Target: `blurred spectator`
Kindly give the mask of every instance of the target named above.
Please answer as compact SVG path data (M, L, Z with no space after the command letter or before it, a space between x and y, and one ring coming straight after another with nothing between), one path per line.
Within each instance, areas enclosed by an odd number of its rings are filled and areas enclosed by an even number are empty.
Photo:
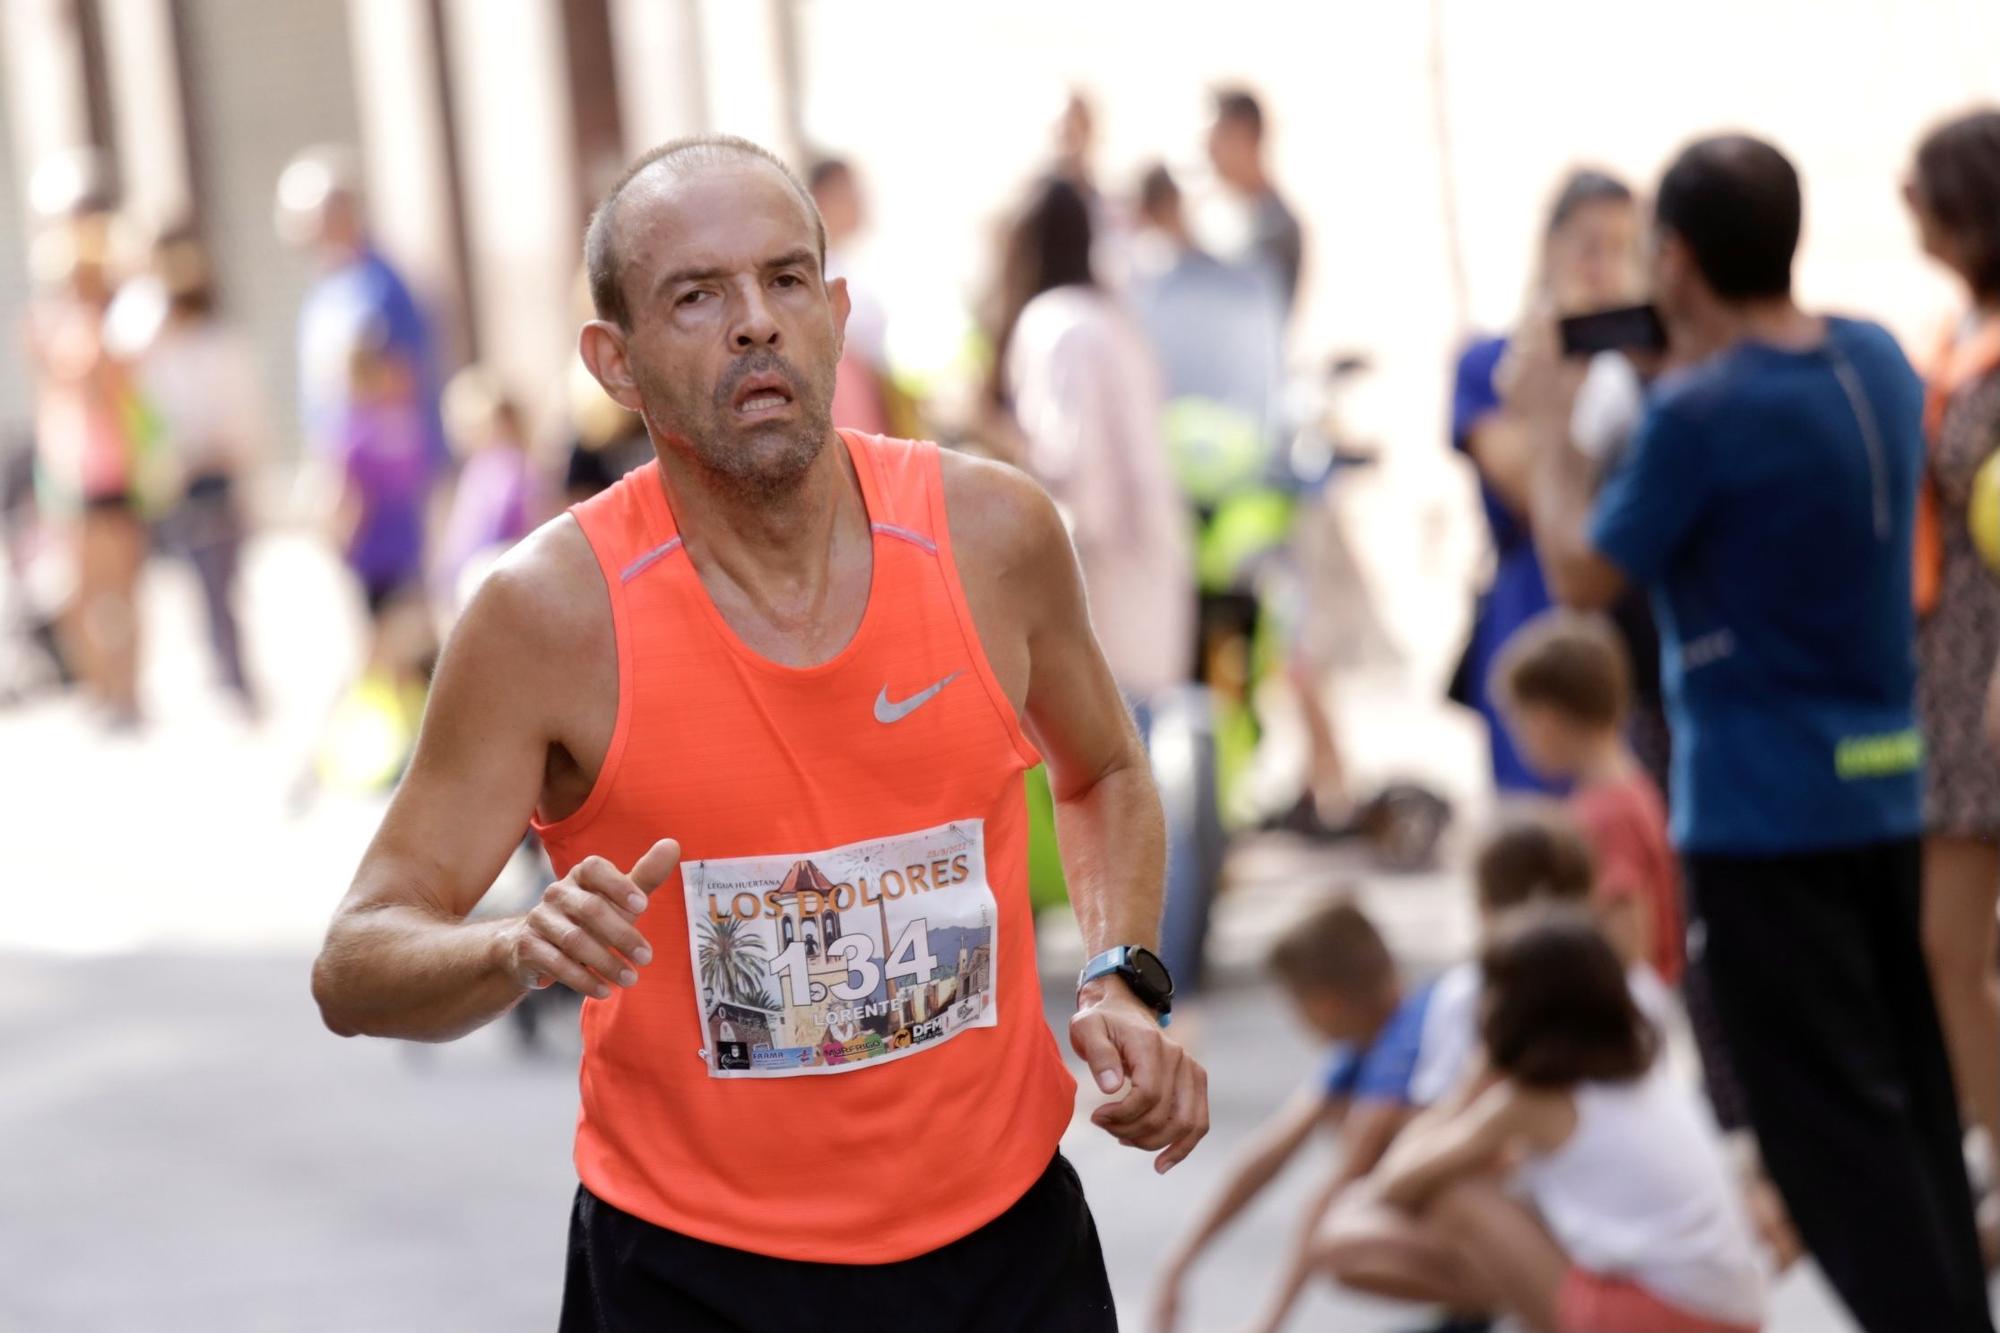
M427 421L409 365L386 332L364 334L349 353L349 374L336 452L343 482L333 532L344 559L360 584L371 626L367 668L400 679L415 665L392 632L399 612L422 595L425 506L430 480Z
M1097 282L1091 266L1092 229L1087 203L1073 184L1052 178L1039 186L1010 233L1003 274L1004 321L998 347L1009 402L1026 444L1025 466L1047 486L1070 522L1092 608L1093 623L1115 678L1131 697L1142 700L1188 680L1193 628L1193 574L1185 508L1173 484L1160 434L1159 374L1135 322Z
M1210 160L1221 181L1245 203L1250 211L1250 248L1253 255L1268 267L1275 281L1288 317L1295 303L1304 254L1303 234L1295 215L1280 196L1268 172L1265 153L1265 117L1259 100L1245 89L1225 89L1216 95L1216 110L1206 143Z
M1983 110L1943 124L1923 139L1905 190L1926 251L1964 282L1967 309L1934 355L1924 410L1929 449L1922 507L1932 544L1919 543L1918 696L1926 743L1924 936L1941 1018L1951 1046L1961 1105L1986 1135L1989 1152L2000 1151L2000 974L1996 974L1996 905L2000 905L2000 765L1983 730L1970 724L1983 710L2000 656L2000 584L1980 560L1968 522L1976 478L2000 446L2000 110Z
M1195 400L1229 409L1253 423L1253 440L1267 448L1275 428L1282 376L1283 300L1265 270L1224 262L1196 245L1186 219L1181 189L1163 164L1147 170L1140 185L1141 232L1130 293L1132 304L1159 360L1169 401Z
M1168 399L1162 427L1183 490L1209 525L1235 494L1266 491L1273 483L1275 446L1281 429L1285 307L1272 271L1264 263L1231 263L1213 256L1193 241L1180 189L1165 165L1155 165L1141 179L1139 210L1143 228L1134 243L1130 298L1164 371ZM1309 768L1305 789L1284 820L1305 831L1321 831L1349 816L1340 754L1324 696L1327 661L1320 634L1297 633L1289 645L1285 672L1305 719ZM1226 589L1204 583L1201 610L1201 658L1209 662L1211 641L1252 641L1266 599L1239 583ZM1292 545L1300 564L1319 569L1328 514L1321 504L1307 503L1293 520Z
M1095 113L1087 95L1081 88L1072 88L1066 91L1052 130L1052 152L1049 173L1077 188L1094 210L1097 206L1098 196L1094 166L1096 135Z
M851 311L846 327L842 358L838 364L832 412L835 424L875 434L891 431L885 311L867 282L855 280L853 246L866 224L865 202L852 164L840 158L823 158L808 168L806 182L824 222L826 237L825 277L847 280Z
M1469 638L1450 690L1453 700L1476 709L1487 723L1493 780L1500 792L1554 792L1561 784L1537 775L1522 759L1495 700L1488 677L1501 648L1520 625L1549 607L1550 600L1527 521L1532 438L1520 419L1503 402L1494 376L1509 345L1506 336L1476 339L1462 354L1456 367L1451 426L1453 447L1470 457L1479 475L1481 499L1496 557L1489 584L1476 601ZM1638 256L1639 214L1626 184L1599 171L1574 171L1560 187L1548 216L1529 307L1566 315L1613 307L1634 300L1639 287Z
M105 348L102 324L113 293L108 263L111 218L91 211L56 222L36 240L34 262L39 289L28 313L29 358L37 395L38 502L44 514L67 529L75 559L75 587L64 621L65 654L111 726L125 729L138 723L137 673L139 645L137 586L149 544L143 506L148 502L154 426L137 391L131 368Z
M1922 733L1916 728L1910 536L1923 454L1921 385L1891 336L1871 322L1809 315L1793 302L1791 276L1803 208L1797 173L1773 146L1733 135L1691 144L1665 172L1655 202L1654 290L1681 369L1654 389L1629 456L1592 503L1593 467L1566 439L1582 366L1561 361L1553 326L1540 323L1517 340L1511 407L1534 423L1533 527L1553 589L1567 604L1603 608L1636 581L1660 598L1676 749L1673 830L1683 860L1698 947L1767 1165L1807 1246L1865 1330L1991 1330L1952 1080L1919 938Z
M1192 676L1196 597L1188 512L1174 483L1163 443L1158 373L1136 323L1097 282L1092 266L1093 227L1088 201L1071 182L1051 177L1037 187L1012 229L1003 263L1003 322L997 351L1012 414L1024 443L1023 465L1047 486L1070 526L1097 636L1114 679L1133 705L1163 793L1168 833L1168 866L1161 954L1184 998L1198 987L1215 858L1208 852L1213 794L1199 744L1151 744L1167 733L1182 737L1191 701L1184 698Z
M447 431L460 465L433 572L433 601L448 622L464 606L493 560L525 535L533 523L532 478L528 444L520 404L508 394L493 374L481 367L467 367L447 384L443 402Z
M403 362L428 467L441 476L451 461L439 409L440 379L432 329L400 274L371 244L356 166L349 154L334 148L316 148L300 154L284 169L277 186L276 225L282 239L309 252L320 271L303 300L299 320L299 375L301 415L309 449L319 458L338 452L347 405L353 355L365 336L379 343L373 352Z
M118 337L139 339L128 349L136 362L145 400L158 419L178 483L178 500L162 527L166 543L189 560L201 587L212 646L223 683L248 710L256 707L245 667L233 599L245 530L243 478L263 441L256 370L247 341L217 315L209 255L191 234L169 232L156 243L149 272L122 288L110 321Z
M1274 1110L1239 1153L1214 1198L1198 1211L1188 1232L1167 1257L1158 1276L1151 1327L1158 1333L1172 1333L1179 1325L1183 1291L1192 1268L1218 1235L1288 1167L1319 1130L1339 1135L1342 1163L1307 1215L1293 1263L1284 1274L1263 1327L1277 1327L1307 1282L1311 1242L1323 1213L1346 1187L1372 1169L1410 1115L1409 1084L1420 1057L1432 986L1407 986L1375 924L1345 895L1323 905L1293 924L1273 945L1268 964L1310 1039L1325 1044L1325 1054L1289 1101Z
M1668 986L1679 983L1685 960L1678 870L1670 847L1664 798L1632 754L1623 734L1631 677L1622 643L1606 620L1552 610L1521 626L1495 666L1496 692L1528 762L1539 772L1574 783L1567 810L1589 843L1596 868L1592 899L1607 935L1624 960L1648 964Z
M1504 924L1482 950L1479 1024L1488 1075L1413 1123L1379 1168L1380 1199L1408 1220L1392 1257L1379 1242L1347 1261L1404 1297L1427 1294L1455 1308L1502 1309L1537 1329L1752 1333L1763 1325L1766 1294L1745 1215L1712 1126L1665 1070L1658 1030L1637 1003L1619 960L1589 917L1573 908L1527 909Z

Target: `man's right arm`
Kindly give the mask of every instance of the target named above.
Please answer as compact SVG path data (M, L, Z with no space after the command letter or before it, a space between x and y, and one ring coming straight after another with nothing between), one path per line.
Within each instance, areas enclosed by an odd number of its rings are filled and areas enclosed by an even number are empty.
M440 663L413 759L331 925L313 973L313 991L327 1026L337 1033L449 1041L503 1014L529 989L556 981L601 996L648 959L632 905L671 873L678 851L670 841L654 847L629 877L596 857L583 862L525 915L473 922L466 917L502 871L534 813L553 745L575 750L579 705L615 714L615 649L602 579L579 529L564 516L531 537L496 568L467 609Z

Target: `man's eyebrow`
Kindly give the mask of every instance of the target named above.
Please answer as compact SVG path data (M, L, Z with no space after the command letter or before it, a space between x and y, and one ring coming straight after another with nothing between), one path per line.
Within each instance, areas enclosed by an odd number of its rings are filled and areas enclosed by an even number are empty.
M771 269L813 265L817 260L817 252L805 247L800 247L763 262L762 268Z
M727 270L717 266L694 266L670 271L662 275L655 285L654 292L658 294L683 283L711 280L726 275Z
M705 281L727 276L730 270L720 266L706 265L685 267L667 272L656 282L654 290L656 295L684 283ZM765 270L814 265L817 261L816 251L806 247L799 247L759 262L758 268Z

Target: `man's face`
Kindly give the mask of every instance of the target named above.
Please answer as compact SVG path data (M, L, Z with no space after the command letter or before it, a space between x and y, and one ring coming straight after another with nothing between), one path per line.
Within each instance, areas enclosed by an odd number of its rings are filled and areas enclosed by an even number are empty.
M1247 126L1227 116L1218 116L1211 126L1207 146L1211 163L1217 174L1225 182L1234 185L1240 184L1250 177L1258 156L1259 147L1255 136Z
M658 441L686 450L706 471L742 492L762 496L784 491L802 479L831 434L830 404L848 309L844 282L824 282L815 228L806 206L776 171L758 162L702 168L680 177L658 170L630 185L615 219L630 330L595 323L585 333L585 356L614 399L644 415Z

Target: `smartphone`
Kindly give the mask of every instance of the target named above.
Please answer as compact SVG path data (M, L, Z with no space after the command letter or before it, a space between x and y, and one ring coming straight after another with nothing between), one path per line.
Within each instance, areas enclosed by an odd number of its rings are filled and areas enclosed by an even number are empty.
M1587 357L1608 351L1665 351L1666 331L1656 308L1651 303L1597 311L1560 319L1560 332L1563 355L1567 357Z

